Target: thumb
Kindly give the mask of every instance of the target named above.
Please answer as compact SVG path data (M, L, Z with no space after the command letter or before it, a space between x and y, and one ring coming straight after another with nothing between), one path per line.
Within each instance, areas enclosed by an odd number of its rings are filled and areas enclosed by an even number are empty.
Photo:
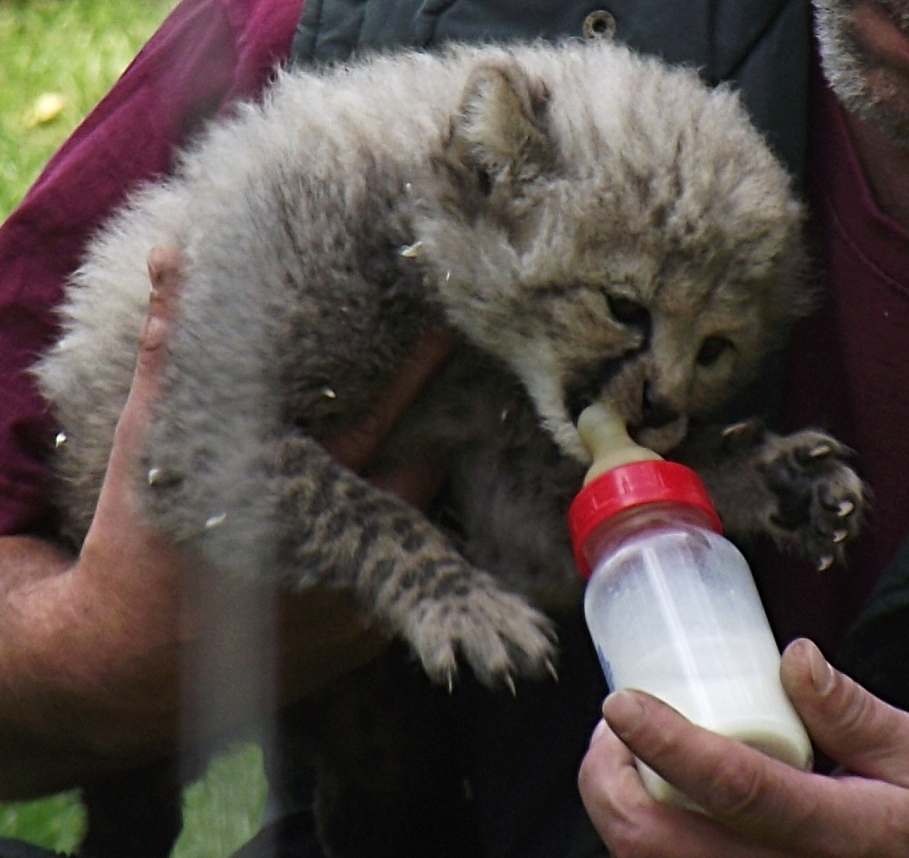
M781 678L785 689L812 738L820 749L850 772L909 788L909 715L887 704L835 669L826 661L818 648L810 640L800 639L791 643L782 655Z
M109 471L119 469L121 455L132 458L146 431L153 403L159 394L166 357L166 342L176 311L178 291L182 284L184 259L176 247L160 246L152 249L148 259L148 268L151 285L148 311L141 330L139 351L129 396L117 425Z
M139 340L139 352L130 392L117 423L104 486L98 502L98 512L104 511L108 502L120 505L120 491L129 487L138 452L141 448L151 415L152 406L160 391L167 350L165 346L176 311L177 297L183 278L183 257L176 248L161 246L153 249L148 258L148 272L151 283L147 313Z

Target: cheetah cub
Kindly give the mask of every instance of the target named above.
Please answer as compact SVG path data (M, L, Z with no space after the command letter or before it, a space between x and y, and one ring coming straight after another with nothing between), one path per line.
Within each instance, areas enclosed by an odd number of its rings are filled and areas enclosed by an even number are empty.
M545 672L554 657L553 629L543 610L575 587L562 515L588 459L573 422L587 403L608 398L642 442L660 452L705 448L704 473L733 529L765 532L823 566L854 531L862 502L861 485L834 440L814 431L783 439L755 430L715 434L716 443L693 444L689 430L749 378L782 330L810 306L800 275L800 211L787 178L731 91L706 89L690 70L673 69L614 44L558 45L453 46L440 53L396 53L322 71L284 72L259 103L243 105L184 152L174 177L140 188L91 243L62 306L63 336L35 369L67 440L58 450L60 500L72 540L80 541L92 516L116 422L128 391L149 289L145 261L155 244L177 244L188 259L179 320L171 340L166 386L148 436L142 495L151 521L226 574L301 588L324 586L353 590L371 620L408 643L431 678L447 684L463 661L488 685ZM452 330L460 342L453 357L384 449L386 460L430 450L446 459L462 531L455 541L416 510L376 488L329 456L320 442L363 416L420 333L433 326Z

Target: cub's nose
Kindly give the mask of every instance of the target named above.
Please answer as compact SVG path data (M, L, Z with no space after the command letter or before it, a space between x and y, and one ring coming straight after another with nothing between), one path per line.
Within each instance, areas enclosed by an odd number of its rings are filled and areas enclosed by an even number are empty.
M645 384L643 395L641 428L647 428L658 429L679 419L680 413L675 409L664 399L655 394L649 382Z

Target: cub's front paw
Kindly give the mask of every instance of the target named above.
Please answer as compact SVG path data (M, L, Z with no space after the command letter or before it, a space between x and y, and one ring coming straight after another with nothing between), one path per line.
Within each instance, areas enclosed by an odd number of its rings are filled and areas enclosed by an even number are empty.
M815 430L804 430L788 436L767 438L759 465L777 507L770 511L767 527L774 539L784 548L807 557L822 571L837 562L842 562L845 543L857 535L867 501L867 492L859 476L844 461L850 450L829 435Z
M411 608L405 621L404 635L419 657L430 678L451 688L458 670L458 658L463 658L481 682L490 687L506 686L515 693L514 676L541 677L548 673L555 678L556 636L552 621L527 603L522 597L502 590L484 573L478 573L481 578L453 587L450 592L423 598Z

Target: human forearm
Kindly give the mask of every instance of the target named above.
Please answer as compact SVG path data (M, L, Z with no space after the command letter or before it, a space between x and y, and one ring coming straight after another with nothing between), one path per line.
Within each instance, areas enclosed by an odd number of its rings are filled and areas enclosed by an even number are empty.
M173 746L177 735L177 708L170 675L176 671L176 649L172 642L172 623L153 613L138 627L137 610L128 608L128 599L99 598L93 584L106 576L96 569L95 573L48 543L29 537L4 537L0 539L0 751L0 798L20 798L68 786L91 774L123 765L124 760L143 760Z

